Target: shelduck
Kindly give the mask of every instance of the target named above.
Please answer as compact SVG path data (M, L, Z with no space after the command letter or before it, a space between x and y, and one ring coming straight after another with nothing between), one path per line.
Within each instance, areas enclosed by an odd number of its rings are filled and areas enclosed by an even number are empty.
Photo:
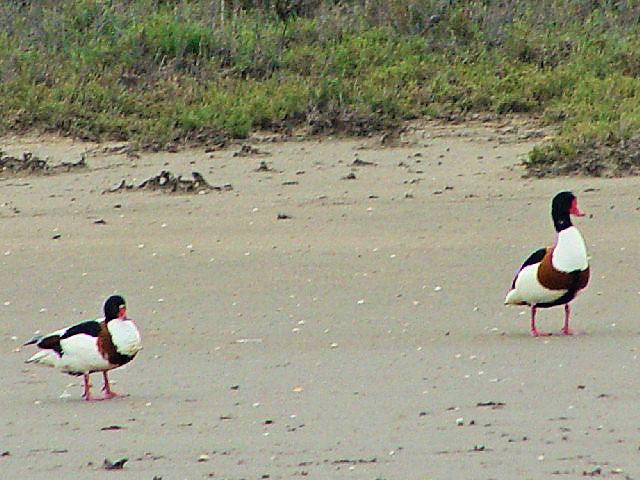
M58 368L63 372L76 376L83 376L83 398L88 401L114 398L122 395L113 392L110 387L107 372L130 362L141 349L141 337L133 321L126 316L126 302L121 295L113 295L106 300L103 307L104 318L86 321L54 332L42 337L37 337L24 344L27 345L36 344L41 350L25 362L32 363ZM104 381L102 398L91 397L90 373L102 372Z
M585 215L578 207L577 199L570 191L562 191L552 199L551 214L557 235L555 245L537 250L521 266L513 281L512 286L505 299L505 304L514 305L529 305L531 309L531 336L545 336L549 334L536 329L536 309L564 305L565 317L561 335L573 335L569 327L570 308L569 304L581 290L587 286L590 273L585 242L579 230L572 223L570 215L580 217Z

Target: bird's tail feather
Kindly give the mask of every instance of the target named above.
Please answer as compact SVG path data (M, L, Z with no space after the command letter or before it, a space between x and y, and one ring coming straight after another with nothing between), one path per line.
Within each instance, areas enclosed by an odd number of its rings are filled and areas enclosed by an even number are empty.
M48 350L43 350L38 352L24 362L27 363L34 363L52 367L57 367L59 359L55 352Z
M506 305L521 305L523 302L521 298L520 298L516 289L511 289L508 293L504 301L505 306Z
M42 338L42 336L36 336L27 342L22 345L25 346L29 346L27 345L37 344Z

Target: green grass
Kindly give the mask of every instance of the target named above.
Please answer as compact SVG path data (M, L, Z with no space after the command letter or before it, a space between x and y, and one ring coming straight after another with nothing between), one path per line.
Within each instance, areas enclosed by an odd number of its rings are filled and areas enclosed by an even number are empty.
M434 0L344 1L338 4L328 0L241 0L227 1L224 17L218 0L82 0L75 2L1 2L0 6L0 131L48 130L90 139L123 139L146 146L178 141L198 141L220 135L242 138L259 128L286 131L302 126L315 133L340 131L358 135L394 127L406 120L425 117L461 117L480 112L498 116L525 112L558 129L554 142L531 151L527 164L532 175L583 172L596 175L629 173L640 124L640 1L542 0L538 2L483 0L445 2ZM288 16L280 14L283 5L295 6Z

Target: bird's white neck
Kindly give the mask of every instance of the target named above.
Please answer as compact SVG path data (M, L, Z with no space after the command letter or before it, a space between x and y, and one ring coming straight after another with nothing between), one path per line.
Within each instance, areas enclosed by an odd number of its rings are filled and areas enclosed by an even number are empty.
M585 270L588 266L586 246L582 236L579 231L574 225L559 232L557 242L553 252L552 261L553 267L558 270L564 272L572 272L578 270Z

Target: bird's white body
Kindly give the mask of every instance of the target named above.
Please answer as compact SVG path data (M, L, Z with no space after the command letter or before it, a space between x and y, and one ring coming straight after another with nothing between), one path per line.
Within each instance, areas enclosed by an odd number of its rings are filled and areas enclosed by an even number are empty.
M98 337L81 333L60 340L60 345L62 349L62 356L53 350L41 350L31 357L27 362L58 368L66 373L81 374L109 370L118 366L110 363L103 355L98 347ZM118 353L129 356L133 356L141 350L141 340L140 335L134 323L129 319L122 319L118 318L109 321L106 326ZM58 335L63 335L70 327L54 332L47 336ZM103 318L95 321L102 322Z

